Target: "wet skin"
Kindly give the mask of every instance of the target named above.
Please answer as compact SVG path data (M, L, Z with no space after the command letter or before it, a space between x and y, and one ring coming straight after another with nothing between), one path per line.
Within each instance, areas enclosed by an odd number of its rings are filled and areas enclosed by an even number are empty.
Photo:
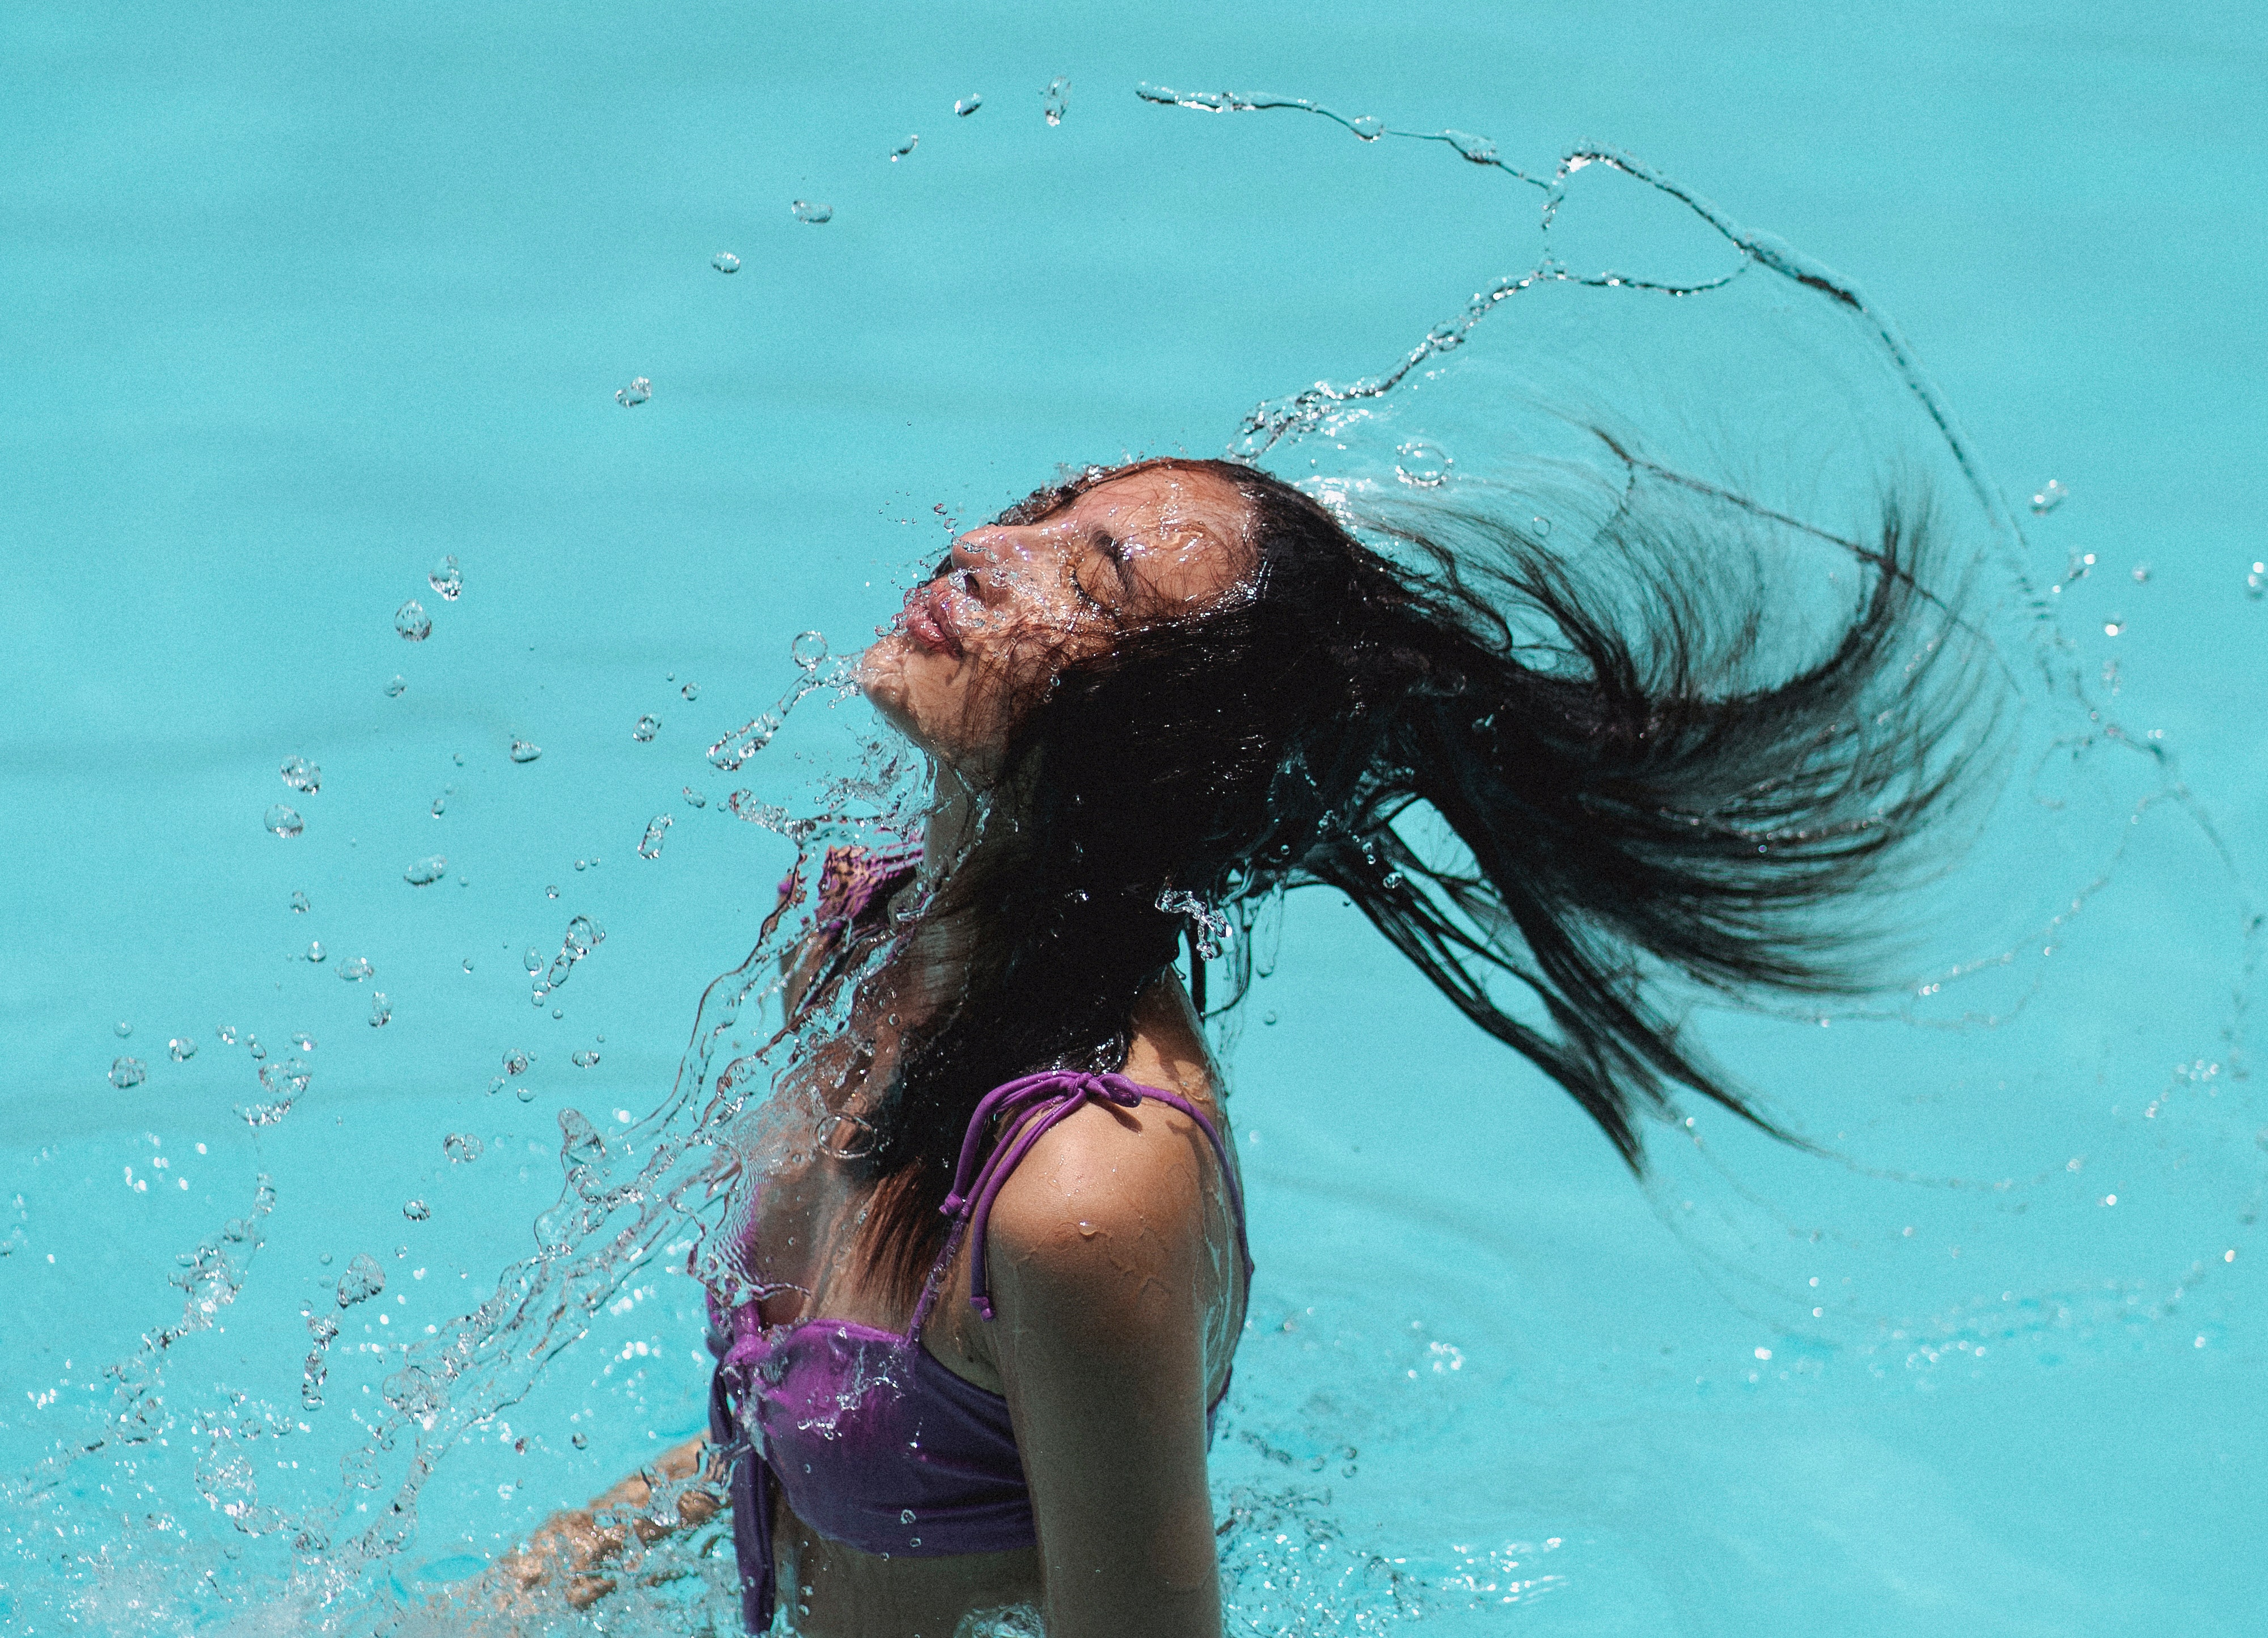
M821 1539L780 1502L775 1519L779 1592L797 1630L821 1638L952 1634L969 1612L1024 1604L1042 1611L1052 1638L1216 1638L1220 1631L1218 1568L1205 1469L1205 1410L1225 1382L1245 1298L1233 1224L1210 1145L1179 1112L1147 1102L1134 1110L1086 1106L1046 1134L1013 1173L993 1207L988 1266L997 1318L981 1321L968 1303L968 1248L964 1243L923 1336L946 1370L1008 1400L1039 1522L1040 1546L1009 1553L891 1561ZM1152 466L1109 481L1037 522L971 530L861 659L861 686L884 717L930 755L936 780L924 870L945 869L973 847L978 794L994 787L1013 724L1064 665L1106 650L1125 630L1240 596L1252 563L1242 497L1209 474ZM767 1279L797 1288L766 1304L766 1319L838 1318L902 1331L909 1305L877 1277L860 1231L865 1194L841 1166L817 1160L765 1178L756 1234ZM887 1082L896 1050L888 1015L952 992L963 959L950 927L923 928L854 1003L850 1034L865 1044L814 1054L828 1068L828 1107L856 1107L863 1083ZM1219 1124L1217 1072L1180 981L1169 970L1138 1002L1125 1074L1138 1083L1177 1091ZM575 1514L560 1516L520 1562L522 1583L565 1572L571 1599L586 1603L610 1590L608 1543ZM696 1440L665 1459L688 1472L700 1460Z

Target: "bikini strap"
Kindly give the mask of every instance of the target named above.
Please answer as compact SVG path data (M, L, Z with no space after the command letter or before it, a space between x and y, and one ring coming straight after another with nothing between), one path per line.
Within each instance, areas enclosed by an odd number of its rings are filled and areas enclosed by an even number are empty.
M1057 1069L1020 1077L989 1092L976 1107L960 1152L954 1186L939 1210L954 1220L944 1250L925 1283L908 1334L917 1335L965 1232L972 1234L970 1299L979 1316L989 1321L994 1317L986 1270L986 1236L991 1208L1010 1174L1046 1132L1090 1102L1133 1108L1146 1098L1177 1109L1195 1120L1213 1149L1229 1200L1246 1278L1252 1273L1241 1186L1217 1127L1204 1112L1176 1093L1140 1084L1122 1075ZM1011 1135L983 1155L984 1139L996 1120Z

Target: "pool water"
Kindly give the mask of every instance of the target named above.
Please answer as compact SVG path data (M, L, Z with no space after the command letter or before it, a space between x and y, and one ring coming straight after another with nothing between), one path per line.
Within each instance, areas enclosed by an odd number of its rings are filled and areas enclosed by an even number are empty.
M687 1223L652 1220L648 1256L526 1265L562 1229L563 1111L634 1171L686 1127L671 1100L704 985L743 959L793 848L726 804L808 809L869 724L828 688L729 775L706 753L799 687L799 633L850 652L951 535L1071 462L1226 447L1313 383L1377 380L1480 307L1485 315L1377 398L1317 399L1264 458L1353 500L1564 498L1567 408L1624 416L1666 460L1838 518L1893 466L1933 485L1999 662L2008 777L1944 878L1916 887L1896 995L1830 1013L1696 1008L1703 1039L1825 1153L1789 1150L1697 1110L1636 1183L1566 1098L1477 1038L1332 896L1287 900L1228 1057L1261 1275L1213 1464L1233 1627L1258 1633L2242 1634L2264 1594L2258 1214L2268 1132L2247 1049L2268 773L2261 746L2263 333L2245 274L2268 248L2241 183L2263 145L2261 22L2234 6L2145 21L2045 8L1399 8L1161 7L1105 12L543 9L20 9L0 23L15 145L0 310L19 386L10 421L0 972L3 1626L20 1633L401 1631L541 1520L702 1425L707 1377ZM727 1629L699 1561L562 1631ZM483 1304L503 1320L423 1424L413 1376ZM1179 105L1233 90L1316 105L1214 113ZM1831 269L1863 311L1783 275ZM1567 275L1484 299L1551 256ZM1645 175L1713 200L1716 227Z

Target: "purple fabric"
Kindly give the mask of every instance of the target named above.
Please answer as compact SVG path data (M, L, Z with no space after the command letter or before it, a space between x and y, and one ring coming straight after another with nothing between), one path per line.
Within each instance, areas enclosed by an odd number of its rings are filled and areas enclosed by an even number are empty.
M1213 1122L1182 1098L1115 1076L1055 1071L1020 1078L988 1094L973 1118L946 1209L955 1222L904 1335L840 1320L808 1320L766 1330L753 1303L727 1313L711 1302L710 1348L718 1360L711 1392L711 1440L728 1455L744 1627L753 1634L770 1627L776 1601L771 1525L772 1487L780 1487L795 1515L820 1535L869 1553L924 1557L1002 1551L1035 1545L1035 1518L1005 1399L958 1377L924 1347L919 1333L964 1231L973 1230L972 1300L983 1318L991 1318L983 1260L989 1210L1008 1175L1044 1131L1089 1101L1131 1107L1148 1097L1194 1118L1219 1157L1248 1281L1251 1271L1241 1194ZM980 1166L985 1135L997 1120L1006 1137Z

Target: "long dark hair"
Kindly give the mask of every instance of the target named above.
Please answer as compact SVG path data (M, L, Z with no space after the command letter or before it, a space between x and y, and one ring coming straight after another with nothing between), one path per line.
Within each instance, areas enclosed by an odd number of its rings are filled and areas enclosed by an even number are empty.
M1868 987L1865 918L1808 914L1926 858L1905 844L1963 785L1960 724L1977 693L1957 613L1931 585L1936 536L1925 503L1887 500L1868 538L1844 542L1859 590L1808 659L1770 676L1764 513L1637 461L1580 567L1490 510L1444 506L1363 525L1376 550L1316 499L1258 469L1226 461L1171 461L1231 485L1247 502L1257 560L1250 596L1193 616L1136 628L1102 655L1071 665L1016 728L1005 767L1013 829L943 883L927 914L956 917L973 960L961 991L921 1028L873 1116L878 1141L858 1164L878 1186L869 1227L884 1271L916 1282L940 1245L952 1161L976 1101L994 1085L1040 1068L1122 1066L1136 998L1176 956L1194 906L1226 918L1283 888L1326 884L1344 895L1475 1024L1532 1061L1580 1103L1634 1168L1643 1164L1638 1118L1685 1088L1769 1128L1771 1123L1682 1036L1666 980L1721 992L1851 993ZM1091 470L1021 502L1003 521L1035 522L1130 467ZM1242 995L1250 939L1229 946L1226 1009ZM1412 842L1425 809L1449 834Z

